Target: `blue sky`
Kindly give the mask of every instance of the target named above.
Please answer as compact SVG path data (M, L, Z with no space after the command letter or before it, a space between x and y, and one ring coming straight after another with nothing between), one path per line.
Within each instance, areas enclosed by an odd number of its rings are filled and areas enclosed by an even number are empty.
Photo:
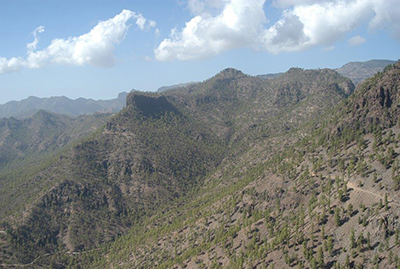
M0 103L27 98L31 95L42 97L66 95L71 98L84 97L98 99L115 98L119 92L132 90L155 91L160 87L184 82L205 80L225 68L233 67L252 75L287 71L291 67L314 68L336 68L350 61L364 61L372 59L387 59L396 60L400 58L400 0L273 0L95 0L76 1L50 0L0 0Z

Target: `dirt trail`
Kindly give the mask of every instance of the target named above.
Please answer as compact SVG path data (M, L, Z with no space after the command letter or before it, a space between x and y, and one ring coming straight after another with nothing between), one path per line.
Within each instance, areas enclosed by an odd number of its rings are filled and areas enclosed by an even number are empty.
M347 187L350 189L351 188L354 190L366 193L376 197L380 199L384 200L384 197L374 192L367 190L361 188L356 186L357 185L353 182L348 181L347 183ZM396 204L394 205L400 206L400 203L399 203L395 201L390 197L388 196L387 198L389 203Z
M51 255L53 254L47 253L49 254L45 254L38 257L30 263L26 264L0 264L0 267L31 267L39 258L44 257Z

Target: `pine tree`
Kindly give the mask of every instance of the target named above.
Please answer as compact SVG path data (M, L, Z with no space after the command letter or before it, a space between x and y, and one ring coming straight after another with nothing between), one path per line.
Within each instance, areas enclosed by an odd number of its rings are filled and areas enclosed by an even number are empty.
M349 217L351 217L353 213L353 206L351 203L348 205L347 212Z
M370 249L371 249L371 245L370 232L368 232L367 235L367 248Z
M350 240L350 247L351 249L355 248L355 232L353 228L351 229Z
M333 238L332 236L328 236L327 245L328 251L330 254L331 256L333 249L334 245L333 244Z
M324 266L324 255L322 247L321 246L318 250L318 264L320 268L323 268Z
M334 216L335 222L337 226L341 226L341 221L340 212L338 207L336 207Z

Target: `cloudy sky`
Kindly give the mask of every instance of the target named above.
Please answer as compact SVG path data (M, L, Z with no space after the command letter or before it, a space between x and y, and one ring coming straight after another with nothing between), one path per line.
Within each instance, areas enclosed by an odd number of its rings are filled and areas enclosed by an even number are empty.
M119 92L133 90L153 91L162 86L207 79L226 67L233 67L252 75L281 72L293 67L311 68L338 67L350 61L364 61L372 59L387 59L396 60L400 58L400 0L95 0L78 1L74 0L0 0L0 103L27 98L31 95L42 97L66 95L71 98L84 97L98 99L115 98Z

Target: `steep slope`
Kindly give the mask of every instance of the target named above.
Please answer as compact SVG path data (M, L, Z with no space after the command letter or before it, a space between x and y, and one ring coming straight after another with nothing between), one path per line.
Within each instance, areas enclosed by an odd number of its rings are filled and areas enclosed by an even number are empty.
M0 118L16 117L17 118L26 118L33 115L40 110L45 110L50 112L72 116L76 116L89 114L93 114L97 112L104 113L115 113L121 110L124 107L127 94L128 93L124 92L119 94L116 99L106 100L98 100L96 101L91 99L79 98L75 100L72 100L66 97L60 97L40 98L32 96L26 99L19 101L12 101L2 105L0 105Z
M379 72L383 71L383 69L387 66L395 63L395 61L385 60L372 60L364 62L350 62L335 70L342 75L351 79L355 85L357 85L372 76Z
M310 268L395 268L400 266L400 217L399 175L400 151L398 140L400 132L397 107L400 82L400 62L363 83L350 98L295 132L264 140L251 147L247 153L221 165L207 180L200 191L189 199L179 201L168 210L164 210L149 218L113 243L93 253L84 253L71 263L90 267L147 268L285 268L289 267Z
M273 143L284 142L283 138L308 121L317 118L319 114L348 96L354 88L352 83L331 70L309 70L293 69L275 80L264 81L258 78L248 76L237 70L226 69L207 81L181 89L170 90L162 94L156 94L132 92L127 98L127 106L107 123L106 127L86 140L74 146L55 159L51 164L32 176L32 181L46 182L50 189L36 196L34 202L28 205L23 215L17 218L18 224L11 219L3 225L4 232L9 226L5 236L9 243L2 260L23 263L35 262L39 265L50 265L49 253L57 263L66 264L70 258L70 253L92 249L112 240L132 227L145 235L147 227L170 225L178 221L180 225L185 223L184 219L176 217L175 213L187 212L191 214L193 208L197 208L191 218L195 223L202 203L209 203L212 196L218 199L242 190L244 182L250 183L249 179L255 179L253 172L264 166L252 166L281 149ZM145 224L147 219L153 219L161 213L161 220ZM284 123L280 119L284 116L288 119Z
M366 129L373 124L379 125L383 128L393 127L399 121L400 108L400 94L398 90L399 78L399 63L385 67L384 73L380 73L367 81L367 82L360 87L360 92L355 95L351 100L350 98L348 119L343 120L347 123L354 125L356 122L362 126L363 124Z

